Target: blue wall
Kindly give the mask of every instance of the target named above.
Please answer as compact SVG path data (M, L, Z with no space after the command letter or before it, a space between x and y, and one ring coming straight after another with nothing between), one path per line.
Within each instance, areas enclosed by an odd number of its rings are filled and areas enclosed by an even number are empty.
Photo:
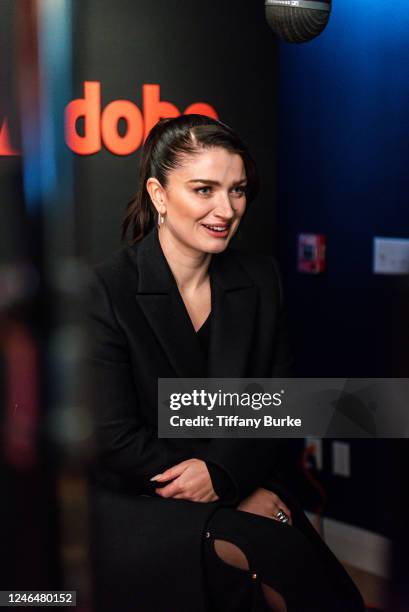
M372 275L372 242L374 236L409 237L409 44L409 4L401 0L389 5L383 1L335 0L329 26L320 37L304 45L279 44L279 85L278 204L279 250L286 286L290 323L300 376L408 376L409 316L408 278ZM385 441L352 441L352 479L346 480L331 476L328 469L330 443L326 441L323 480L330 495L328 513L333 517L354 522L381 532L388 532L386 517L376 516L367 492L380 493L382 476L387 478L380 455L389 448ZM323 276L302 275L296 271L296 239L299 232L325 233L328 240L327 256L328 270ZM355 500L355 514L351 515L351 495Z
M396 301L397 296L407 290L407 279L372 275L372 240L375 235L409 237L409 47L406 39L409 28L409 5L401 1L393 5L393 10L386 10L384 2L356 2L352 0L334 1L334 8L328 27L320 37L303 45L279 44L279 194L278 207L279 225L282 229L281 253L294 308L292 314L297 330L302 371L307 374L327 375L403 375L401 335L395 327L397 316L403 315ZM296 234L301 231L325 233L328 237L328 273L320 278L305 277L296 272ZM332 332L322 339L322 349L311 359L315 347L310 345L318 332L317 324L321 331Z

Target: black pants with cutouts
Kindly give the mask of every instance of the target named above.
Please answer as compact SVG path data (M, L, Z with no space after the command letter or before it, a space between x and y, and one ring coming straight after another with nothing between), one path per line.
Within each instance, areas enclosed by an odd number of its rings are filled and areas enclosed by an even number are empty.
M313 527L297 502L290 494L283 500L291 510L293 525L287 524L229 507L220 507L208 522L203 541L203 559L209 612L266 612L271 609L263 595L262 583L269 585L285 599L288 612L363 612L365 608L362 598L353 581ZM248 570L232 566L221 559L214 549L214 539L226 540L238 546L247 558Z

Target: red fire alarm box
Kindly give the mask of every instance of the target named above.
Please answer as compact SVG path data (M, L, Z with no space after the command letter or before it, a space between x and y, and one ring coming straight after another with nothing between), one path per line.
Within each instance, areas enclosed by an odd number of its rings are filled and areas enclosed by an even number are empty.
M325 271L326 263L325 254L326 256L326 236L321 234L309 234L301 233L298 238L298 271L305 273L318 274Z

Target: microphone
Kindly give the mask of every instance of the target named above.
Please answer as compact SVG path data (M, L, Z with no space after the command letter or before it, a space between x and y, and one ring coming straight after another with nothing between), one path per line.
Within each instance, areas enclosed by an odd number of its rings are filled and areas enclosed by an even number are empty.
M286 42L295 43L301 43L309 41L318 36L325 28L329 20L331 9L331 0L265 0L265 11L267 21L274 33Z

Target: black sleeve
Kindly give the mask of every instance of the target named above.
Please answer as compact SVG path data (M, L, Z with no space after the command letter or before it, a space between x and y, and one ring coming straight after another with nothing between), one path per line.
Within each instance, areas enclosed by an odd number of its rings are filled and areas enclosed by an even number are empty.
M105 480L109 482L111 474L126 487L150 494L155 494L154 490L159 484L150 481L151 477L188 458L180 451L171 447L165 439L158 439L156 430L141 420L138 409L138 397L132 370L126 336L116 318L105 282L94 269L88 295L86 328L87 336L87 347L85 363L85 389L91 420L96 460L94 470L108 476Z
M214 491L218 496L221 501L229 502L234 501L235 497L235 488L233 484L231 479L222 467L210 461L206 461L206 465L208 469L211 479Z
M208 446L203 455L197 457L203 459L206 463L211 462L217 464L225 473L230 480L233 493L227 500L233 504L237 504L257 488L262 486L274 470L275 463L281 443L280 439L261 438L257 439L247 438L214 438Z
M229 478L233 493L230 497L231 503L237 504L258 487L262 487L264 482L268 482L274 475L282 447L288 442L284 439L272 438L213 438L201 458L207 462L216 463L224 472L224 479ZM273 364L271 377L291 377L293 373L293 359L288 336L286 314L283 298L282 285L277 265L272 258L273 267L272 272L279 294L279 310L277 318L277 329Z

